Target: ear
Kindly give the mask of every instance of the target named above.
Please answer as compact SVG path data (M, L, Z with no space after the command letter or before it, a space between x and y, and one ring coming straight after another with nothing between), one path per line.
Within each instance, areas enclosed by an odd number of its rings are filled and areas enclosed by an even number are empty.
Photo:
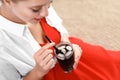
M10 0L3 0L3 3L7 5L8 6L10 6L12 1Z

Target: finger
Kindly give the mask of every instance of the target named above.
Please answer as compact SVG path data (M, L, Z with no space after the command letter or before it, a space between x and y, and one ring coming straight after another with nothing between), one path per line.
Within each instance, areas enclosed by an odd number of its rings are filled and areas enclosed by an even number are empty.
M54 46L56 44L53 42L51 43L49 43L42 47L35 53L34 57L36 57L43 53L45 50L50 48Z
M48 49L49 50L45 50L42 54L35 57L36 63L42 66L47 63L44 62L44 60L45 58L51 54L52 56L51 52L52 54L52 50Z
M49 62L44 65L44 61L42 65L41 63L39 66L39 68L41 72L46 74L51 68L52 64L53 66L54 60L55 59L50 59Z
M49 55L45 57L47 58L44 59L45 66L48 62L49 63L50 60L54 58L53 57L52 54L48 54Z
M76 68L79 62L80 58L78 55L76 58L75 56L75 62L73 67Z
M51 69L51 67L55 61L54 61L53 57L52 60L51 58L47 64L46 64L45 68L47 69Z
M46 50L42 53L39 55L39 58L43 60L44 59L48 56L49 56L50 54L51 56L53 51L51 49L47 49L49 50Z
M78 46L80 45L73 44L73 48L75 55L75 62L73 67L76 68L79 62L82 52L82 49Z
M73 44L73 48L75 55L75 59L77 58L81 58L80 57L82 53L82 49L78 46L80 45Z
M73 50L77 50L81 52L79 53L82 53L82 50L80 46L76 44L72 44L73 46Z
M41 53L47 49L48 49L54 46L55 44L53 41L52 43L48 43L44 46L40 48L42 49L38 50L39 53Z
M44 67L48 64L49 61L53 58L52 54L48 54L45 58L41 60L41 58L38 62L39 66Z
M73 66L74 69L76 69L78 65L78 62L75 62Z

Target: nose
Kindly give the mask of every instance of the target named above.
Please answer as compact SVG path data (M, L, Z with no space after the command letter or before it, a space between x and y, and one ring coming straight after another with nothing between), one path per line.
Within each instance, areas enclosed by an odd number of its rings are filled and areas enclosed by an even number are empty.
M48 7L43 7L40 12L39 15L39 16L44 17L48 16Z

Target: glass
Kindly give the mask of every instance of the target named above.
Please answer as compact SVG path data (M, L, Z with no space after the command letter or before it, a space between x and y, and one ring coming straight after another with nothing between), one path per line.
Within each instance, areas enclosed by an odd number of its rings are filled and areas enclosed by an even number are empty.
M59 50L55 50L55 55L61 67L64 71L66 73L71 72L73 70L74 58L74 53L73 48L71 44L67 42L63 42L59 43L57 46L56 44L56 48Z

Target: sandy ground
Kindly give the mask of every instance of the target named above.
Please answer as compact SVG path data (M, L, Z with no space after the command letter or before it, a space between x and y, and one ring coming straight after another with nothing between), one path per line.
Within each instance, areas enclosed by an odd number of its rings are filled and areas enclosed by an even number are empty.
M103 46L108 49L116 50L120 50L120 0L53 0L53 5L58 14L63 20L63 25L66 27L70 34L71 35L78 37L87 42L93 44L95 44Z

